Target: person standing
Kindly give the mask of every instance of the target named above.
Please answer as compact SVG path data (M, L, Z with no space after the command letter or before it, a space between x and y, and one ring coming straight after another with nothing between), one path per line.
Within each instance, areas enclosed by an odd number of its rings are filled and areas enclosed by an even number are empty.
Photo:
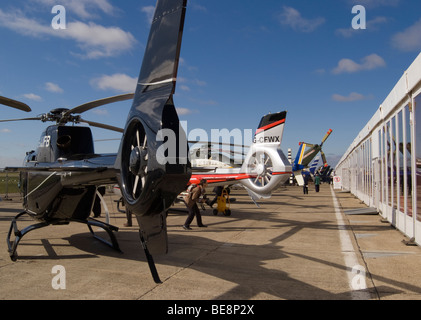
M315 182L314 180L315 186L315 191L318 192L319 192L320 188L320 175L317 173L315 177Z
M183 226L184 230L191 230L190 226L195 216L196 218L198 227L208 227L202 223L202 217L199 209L197 203L206 201L202 198L205 194L205 189L207 185L207 180L202 179L197 186L192 186L188 190L188 195L184 199L189 213L187 218Z
M304 178L303 191L304 194L308 194L308 188L309 176L308 174L304 174Z

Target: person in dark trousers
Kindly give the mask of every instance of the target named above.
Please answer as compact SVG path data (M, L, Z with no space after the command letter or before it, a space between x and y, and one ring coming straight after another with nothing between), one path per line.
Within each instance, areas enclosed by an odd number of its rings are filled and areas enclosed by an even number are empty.
M315 191L318 192L319 192L320 188L320 175L317 173L315 177L315 182L314 180L315 186Z
M195 216L196 218L198 227L208 227L202 223L202 218L197 203L207 201L203 197L205 194L205 189L207 185L207 180L202 179L198 185L189 187L188 194L184 199L189 213L187 218L183 226L184 230L191 230L190 226Z
M306 194L308 194L308 188L309 176L306 174L305 173L304 178L303 193Z

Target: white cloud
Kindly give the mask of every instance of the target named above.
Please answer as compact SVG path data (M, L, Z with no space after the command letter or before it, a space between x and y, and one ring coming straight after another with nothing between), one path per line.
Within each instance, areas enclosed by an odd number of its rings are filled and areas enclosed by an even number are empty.
M26 17L19 9L12 12L6 12L0 9L0 27L4 27L23 35L34 37L54 37L76 41L78 47L85 52L78 56L91 59L106 57L115 56L131 49L136 42L135 38L130 32L126 32L118 27L105 27L92 22L86 23L78 21L67 23L67 29L63 29L55 30L49 25L38 22L37 20Z
M414 24L402 32L395 34L392 38L392 45L397 48L404 51L417 51L421 50L421 19Z
M59 87L60 86L56 84L51 82L47 82L45 85L45 89L48 91L55 93L63 93L64 91L63 89Z
M347 28L341 28L336 30L335 33L336 35L341 36L347 38L349 38L356 34L368 31L375 31L379 30L379 26L388 22L389 20L388 18L380 16L368 21L367 20L366 29L358 29L356 30L351 27Z
M185 108L176 108L178 115L187 115L193 113L193 111L189 109Z
M13 132L9 129L5 128L6 129L1 129L0 132L3 133L9 133Z
M149 24L150 22L151 24L154 16L155 10L155 6L146 6L141 8L141 11L146 14Z
M56 33L63 34L62 37L63 37L75 40L80 48L84 50L86 58L95 58L115 56L123 52L131 49L136 41L134 37L130 32L126 32L117 27L106 27L92 23L86 24L82 22L73 22L68 24L66 30L57 30Z
M191 6L192 9L203 12L207 12L208 11L206 7L198 4L196 3L192 3Z
M290 26L293 30L301 32L312 32L325 22L324 18L320 17L313 19L307 19L303 17L299 11L291 7L284 6L283 11L279 16L279 22L283 25Z
M202 87L207 86L207 83L204 81L197 79L190 79L183 77L177 77L177 83L180 84L190 84L196 86Z
M32 0L38 4L42 4L47 7L51 9L54 5L61 4L65 6L67 12L74 14L84 19L93 18L95 17L95 12L98 10L106 14L111 15L116 12L117 8L110 4L109 0L67 0L63 3L59 3L55 0Z
M341 59L338 64L338 65L333 71L334 74L338 74L347 72L349 73L356 72L361 70L361 66L357 63L352 60L348 59Z
M352 37L355 33L359 31L360 30L356 30L351 27L347 28L341 28L336 30L335 33L336 35L341 36L347 38L348 38Z
M24 97L30 100L37 101L41 101L42 99L41 97L33 93L26 93L28 94L23 94L23 98Z
M371 20L368 20L367 23L367 29L371 30L372 29L378 30L379 26L390 21L390 19L386 17L382 16L378 16Z
M207 85L208 84L204 81L197 79L196 79L192 81L194 82L193 83L197 85L197 86L201 86L202 87Z
M348 73L353 73L361 71L370 70L386 66L386 63L383 58L376 54L372 54L361 59L361 63L357 63L350 59L342 59L338 62L338 66L331 71L335 74Z
M108 116L109 114L108 110L104 109L94 109L90 111L96 115L103 116Z
M351 0L351 3L359 5L361 5L372 8L374 7L391 6L397 6L400 2L402 0Z
M348 96L345 96L337 94L332 95L332 100L336 101L337 102L350 102L359 101L363 100L370 99L370 97L367 97L361 94L355 92L351 92Z
M35 20L25 17L23 13L19 10L15 10L14 12L5 12L0 8L0 26L7 28L21 34L29 36L36 36L47 35L52 34L54 30L48 25L43 25Z
M136 88L138 79L137 78L133 78L125 74L115 74L113 75L104 75L98 78L91 80L91 85L96 88L102 90L113 90L123 92L134 92Z

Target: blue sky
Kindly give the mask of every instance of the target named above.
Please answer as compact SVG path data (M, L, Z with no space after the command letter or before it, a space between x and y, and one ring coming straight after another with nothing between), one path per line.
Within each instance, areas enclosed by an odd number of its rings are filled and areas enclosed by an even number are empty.
M181 120L187 121L188 131L199 127L210 133L211 129L256 129L261 116L270 112L288 110L282 148L285 154L292 147L294 156L299 142L318 143L330 127L333 133L323 148L331 164L335 164L421 50L421 3L416 0L213 0L189 0L188 5L175 100ZM3 0L0 5L0 95L27 102L33 110L30 114L0 106L2 119L35 116L55 108L73 107L89 101L133 91L139 72L155 4L155 0L70 0L57 2L53 0ZM0 167L20 165L25 152L35 148L42 130L47 124L27 121L0 124ZM121 102L84 113L86 119L123 127L130 107L130 102ZM366 30L353 30L351 24L354 16L351 9L356 5L363 5L366 11ZM50 11L58 3L66 8L66 30L52 28L51 23L55 15ZM97 153L117 152L119 142L96 142ZM119 138L119 134L99 129L93 129L95 140Z

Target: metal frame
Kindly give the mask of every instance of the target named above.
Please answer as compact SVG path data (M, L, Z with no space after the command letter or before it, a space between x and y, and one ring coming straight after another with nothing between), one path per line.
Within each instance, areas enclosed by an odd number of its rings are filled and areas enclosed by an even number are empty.
M25 210L14 217L11 223L8 233L6 241L7 241L8 249L9 254L12 261L17 261L17 248L20 242L25 235L32 231L46 227L52 225L57 224L57 221L43 222L37 223L24 228L25 229L19 230L17 223L18 219L25 215L31 216ZM118 232L118 227L113 226L103 222L90 218L87 220L77 220L71 219L66 222L60 221L59 224L69 224L70 222L74 222L86 224L94 238L109 246L117 251L121 252L118 242L113 232ZM111 242L106 240L103 238L96 235L91 226L99 227L106 231L110 238ZM11 241L12 231L15 237L14 241Z
M336 168L338 174L350 173L349 184L343 184L343 188L354 194L370 206L375 206L385 220L393 225L410 238L409 244L416 244L421 245L421 218L416 216L421 213L417 211L418 194L416 158L417 144L417 127L417 113L421 111L421 104L417 107L414 100L421 100L421 75L419 71L421 67L421 53L403 75L381 106L355 139L339 162ZM374 194L365 188L365 180L358 178L359 167L366 169L367 161L370 157L374 160L380 161L380 197L377 206L373 198ZM408 159L408 154L405 147L401 158L399 154L399 146L390 146L390 154L387 154L388 142L393 143L391 136L395 138L397 143L402 142L405 146L410 140L411 144L411 159ZM407 167L409 160L411 164L412 208L412 218L408 214L409 210L408 205L410 195L408 187ZM373 151L374 145L371 145L368 156L365 149L366 143L372 139L379 139L378 146L380 153L377 158L375 157L377 150ZM401 166L405 173L402 180L399 174L393 173L394 169L400 170ZM374 189L375 170L371 167L371 184ZM404 187L403 200L400 199L400 187ZM407 131L407 124L410 124L410 132ZM395 174L398 181L393 181ZM395 147L396 155L392 154ZM387 169L390 164L390 173ZM401 111L402 117L398 118ZM406 111L409 105L409 112Z

